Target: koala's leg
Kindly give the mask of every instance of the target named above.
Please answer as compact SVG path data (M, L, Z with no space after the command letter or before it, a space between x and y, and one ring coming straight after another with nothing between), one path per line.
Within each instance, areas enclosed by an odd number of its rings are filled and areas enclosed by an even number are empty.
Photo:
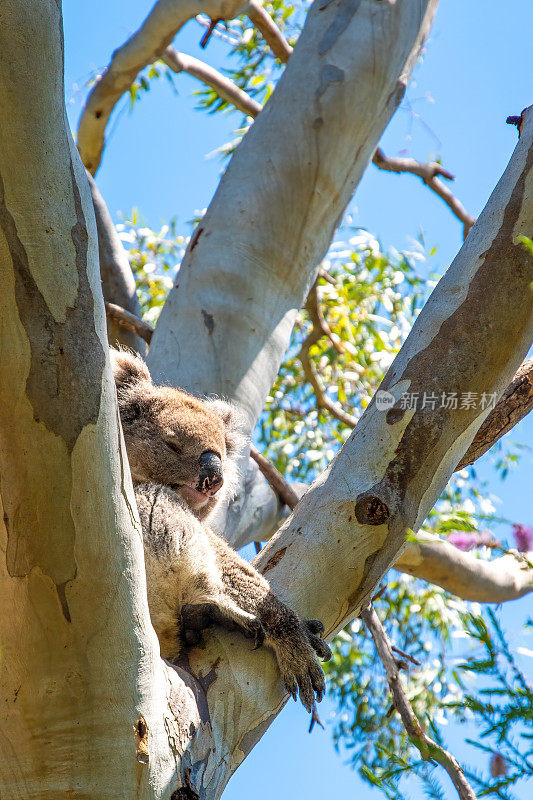
M331 651L319 635L323 630L321 623L315 620L304 622L273 593L264 577L245 561L220 538L213 533L208 531L220 568L226 599L220 598L219 605L228 608L230 601L259 620L264 634L265 643L275 651L284 684L288 691L295 699L298 692L305 707L310 711L315 700L321 700L325 689L324 673L317 660L317 656L327 659L331 658Z

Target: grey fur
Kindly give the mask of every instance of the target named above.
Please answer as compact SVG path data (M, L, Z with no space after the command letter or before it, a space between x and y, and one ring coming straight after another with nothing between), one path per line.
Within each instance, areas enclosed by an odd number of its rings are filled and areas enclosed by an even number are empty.
M154 386L143 360L126 351L111 351L122 422L143 532L150 617L158 636L163 657L176 661L183 646L197 644L202 630L214 624L240 630L259 646L264 643L274 649L285 688L296 700L297 692L307 710L311 711L314 701L322 699L326 683L317 658L329 659L332 653L320 637L324 627L316 620L302 621L271 592L268 581L204 523L221 500L234 492L237 460L244 444L239 414L234 407L220 400L200 400L171 387ZM195 488L199 472L199 457L203 452L218 453L223 465L224 485L214 496L202 500Z

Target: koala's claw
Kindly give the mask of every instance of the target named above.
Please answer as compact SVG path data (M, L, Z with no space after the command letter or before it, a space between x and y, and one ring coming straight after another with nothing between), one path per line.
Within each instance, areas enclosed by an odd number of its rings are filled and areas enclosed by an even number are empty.
M294 674L290 673L286 673L283 677L283 682L286 689L290 696L292 696L293 700L297 703L298 687L298 683Z
M305 620L303 623L306 630L309 642L318 656L323 660L327 661L332 658L332 653L328 645L321 639L319 634L323 634L325 629L323 623L319 620L314 620Z
M263 645L265 637L265 631L262 624L259 619L255 619L249 623L248 628L248 635L254 639L254 646L251 650L257 650Z
M325 689L325 674L316 659L315 653L309 645L305 645L304 640L300 651L293 651L285 654L280 661L283 683L288 693L296 700L299 692L300 699L307 711L311 713L314 702L320 702L323 697ZM327 647L320 639L323 647Z
M328 661L332 658L332 654L331 650L327 644L323 640L317 636L310 634L308 637L311 645L315 651L318 656L324 661Z

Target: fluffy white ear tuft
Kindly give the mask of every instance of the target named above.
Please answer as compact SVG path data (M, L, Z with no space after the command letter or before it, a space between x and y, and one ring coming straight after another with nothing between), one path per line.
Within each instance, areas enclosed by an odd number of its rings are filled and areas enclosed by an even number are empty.
M235 460L240 456L245 447L248 440L246 433L246 418L237 405L220 399L207 401L211 407L222 419L225 425L225 431L226 447L228 458Z
M143 359L128 350L123 349L117 350L110 348L111 363L117 389L135 384L141 381L146 381L151 382L151 377L147 367Z

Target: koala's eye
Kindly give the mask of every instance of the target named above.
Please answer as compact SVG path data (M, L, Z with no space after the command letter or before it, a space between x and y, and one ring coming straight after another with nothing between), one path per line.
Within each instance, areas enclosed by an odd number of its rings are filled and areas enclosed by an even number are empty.
M176 453L180 455L182 454L182 448L172 441L170 440L165 440L166 445L172 450Z

